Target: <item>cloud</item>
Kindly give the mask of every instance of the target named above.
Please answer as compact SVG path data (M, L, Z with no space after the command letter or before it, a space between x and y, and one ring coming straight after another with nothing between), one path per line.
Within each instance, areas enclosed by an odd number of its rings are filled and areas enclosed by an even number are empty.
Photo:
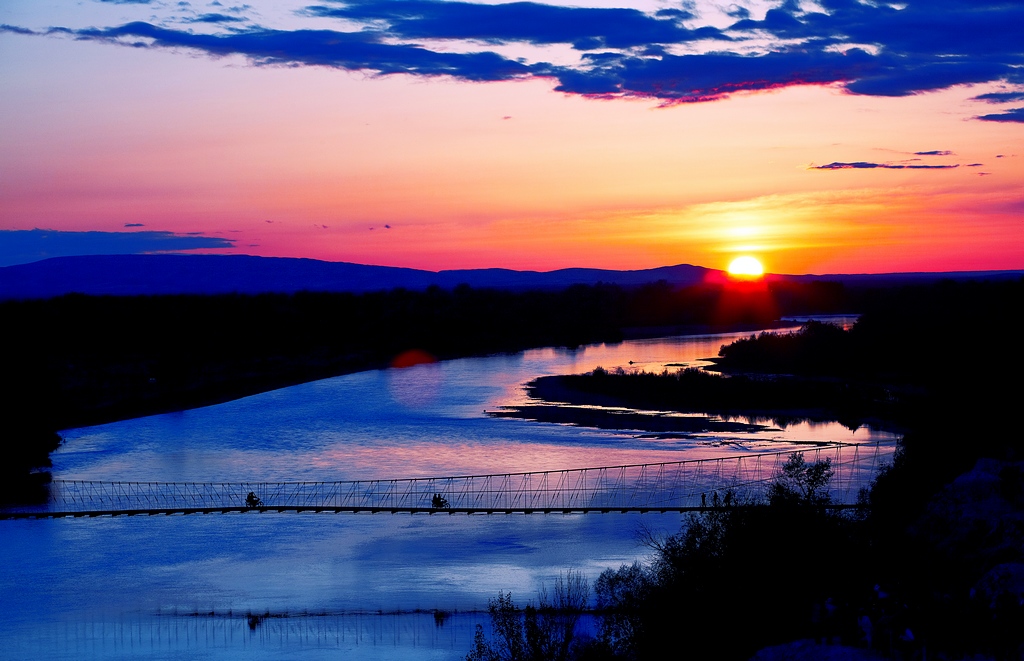
M14 34L27 35L37 35L41 33L35 31L27 28L5 24L0 24L0 32L6 32Z
M706 27L692 30L682 26L679 21L693 16L680 10L663 10L653 16L634 9L565 7L529 2L515 2L491 5L466 2L439 2L435 0L352 0L339 5L307 7L306 12L313 15L368 22L387 22L387 35L403 39L468 39L495 43L570 44L583 51L608 48L625 49L656 44L678 44L704 39L730 39L716 28Z
M931 150L929 151L922 151L914 152L915 155L922 156L948 156L953 154L953 151L943 150Z
M53 257L81 255L137 254L175 252L203 249L221 249L234 247L234 240L204 236L183 236L164 231L111 232L89 231L82 232L35 229L31 230L0 230L0 267L37 261Z
M901 170L905 169L926 170L953 169L959 167L959 164L935 165L901 164L885 163L863 162L834 162L826 165L817 166L813 166L809 169L824 170L857 169L892 169Z
M245 19L235 16L230 16L225 14L215 13L206 13L187 20L191 23L202 23L215 24L241 22L245 20Z
M124 226L126 228L142 227L145 225L142 223L125 223Z
M606 98L627 97L652 98L665 104L712 101L734 94L803 85L834 86L856 95L903 96L968 84L997 83L1024 86L1024 44L1018 27L1024 23L1024 4L1002 0L904 0L897 4L856 0L819 0L813 5L795 0L780 1L758 21L744 8L734 4L722 9L732 25L715 27L684 6L650 13L626 8L564 6L531 2L480 3L463 0L322 0L301 10L305 16L339 20L346 30L277 29L271 26L233 27L226 14L206 14L195 20L224 27L217 34L196 34L169 22L159 24L139 23L79 30L52 28L46 32L146 48L189 48L212 56L243 55L256 64L325 66L385 75L449 76L468 81L500 81L532 77L550 79L560 92ZM506 56L508 44L569 47L579 54L577 62L550 63ZM997 92L976 97L981 102L1019 101L1024 92ZM1020 121L1015 110L979 117L989 121Z
M975 117L978 119L986 121L1005 122L1024 122L1024 107L1007 110L1001 113L988 114Z
M982 101L990 103L1004 103L1009 102L1024 101L1024 91L1016 91L1014 92L998 92L983 94L972 98L972 100Z
M730 5L727 10L727 15L735 19L750 19L751 14L748 8L736 5Z
M871 66L870 56L863 51L857 50L847 54L793 51L774 52L759 56L742 55L731 53L710 53L698 55L667 55L657 58L611 55L583 56L590 65L585 72L558 70L553 73L559 80L558 91L611 96L654 97L670 103L711 101L726 97L736 92L766 90L798 85L827 84L854 80L863 69Z
M163 28L144 22L134 22L116 28L100 29L91 28L72 32L78 39L125 42L137 47L183 47L202 51L214 56L243 55L260 64L295 64L328 66L352 70L373 71L382 74L402 73L434 76L445 75L472 81L492 81L513 79L530 74L530 67L492 52L462 53L440 53L416 46L381 43L379 34L360 32L340 32L325 30L288 30L253 29L218 35L194 33Z

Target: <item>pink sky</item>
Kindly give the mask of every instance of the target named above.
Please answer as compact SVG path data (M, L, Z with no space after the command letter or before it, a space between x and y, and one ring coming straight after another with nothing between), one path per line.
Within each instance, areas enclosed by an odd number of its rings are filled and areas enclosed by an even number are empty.
M36 15L28 2L0 7L0 22L37 33L0 32L0 230L167 232L231 239L233 247L215 252L312 258L431 269L486 267L547 270L573 266L631 269L683 263L722 268L740 253L757 256L772 273L800 273L1024 269L1024 131L1019 121L980 121L977 116L1009 108L977 100L981 94L1020 89L1002 78L901 95L855 94L842 81L739 92L713 101L680 103L651 95L595 96L558 90L551 74L488 82L401 73L383 76L334 66L254 65L251 56L213 57L196 49L145 47L41 33L44 29L119 26L138 13L171 11L155 0L144 7L88 2L63 16ZM190 35L206 28L180 25L169 12L162 22ZM261 16L245 20L277 21L280 30L292 19ZM748 3L753 18L772 3ZM813 169L836 163L862 164L856 168ZM944 165L957 167L921 169L903 165Z

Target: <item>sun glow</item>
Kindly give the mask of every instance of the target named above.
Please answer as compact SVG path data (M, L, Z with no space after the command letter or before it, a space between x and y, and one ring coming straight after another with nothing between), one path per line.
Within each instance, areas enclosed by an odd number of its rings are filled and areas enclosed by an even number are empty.
M756 258L749 256L741 256L734 259L728 266L728 271L729 275L749 278L763 276L764 270L762 265Z

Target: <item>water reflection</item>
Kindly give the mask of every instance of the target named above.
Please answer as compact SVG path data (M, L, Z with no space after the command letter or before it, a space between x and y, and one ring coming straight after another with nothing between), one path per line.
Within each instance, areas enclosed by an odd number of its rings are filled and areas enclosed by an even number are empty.
M430 612L484 610L488 599L505 590L525 602L569 568L578 570L593 581L602 570L642 558L647 549L635 541L641 528L663 535L679 530L680 515L664 514L464 516L240 514L2 522L0 580L5 609L0 615L0 638L13 658L170 658L202 656L209 658L376 658L463 659L471 642L473 617L454 616L438 630ZM641 340L569 350L548 349L353 374L288 388L210 407L68 431L67 442L53 457L55 479L259 482L417 477L545 470L677 460L800 446L804 441L868 441L892 437L867 428L851 431L837 425L803 424L746 434L700 434L666 437L487 417L485 411L526 400L523 384L537 376L622 367L653 371L702 363L725 343L751 333ZM245 617L186 618L172 613L318 613L416 611L421 614L352 620L351 616L267 619L251 630Z
M472 643L476 624L489 625L488 617L483 613L431 612L313 614L280 613L261 615L231 612L180 613L172 612L54 622L35 629L33 636L16 638L14 647L6 647L4 653L12 658L82 659L179 658L184 650L189 650L190 658L214 657L218 658L273 659L299 654L304 659L335 659L339 657L373 660L404 659L442 659L465 656ZM581 628L584 635L595 628L589 616Z
M846 315L800 315L783 318L786 321L790 321L802 323L810 321L816 321L824 323L828 323L839 327L843 330L850 330L859 318L859 315L848 314Z
M524 384L536 376L621 367L653 371L701 363L724 343L749 334L734 334L653 339L589 346L574 350L546 348L505 356L473 358L353 374L288 388L210 407L66 432L68 442L54 454L54 478L153 481L254 481L331 480L415 477L563 469L576 467L679 460L684 453L733 444L750 449L782 449L789 440L866 441L889 436L866 429L850 431L837 424L814 427L769 428L749 434L696 434L669 440L627 431L586 429L488 417L484 412L527 400Z
M446 390L445 371L439 363L416 363L399 367L394 367L385 371L384 376L389 394L396 404L409 409L425 409L437 403L442 392Z

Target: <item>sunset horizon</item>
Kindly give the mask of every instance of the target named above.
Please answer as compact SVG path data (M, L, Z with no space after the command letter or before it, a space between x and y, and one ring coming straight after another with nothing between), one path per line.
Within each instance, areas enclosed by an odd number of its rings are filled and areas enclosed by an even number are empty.
M785 272L762 270L756 273L732 272L732 262L715 265L698 264L683 262L631 268L620 268L572 264L537 268L515 268L499 266L461 267L457 266L419 267L396 263L387 263L383 260L372 262L358 262L342 259L325 259L314 257L279 255L263 255L239 252L224 252L208 249L200 249L136 252L128 250L120 252L89 252L89 248L81 248L68 253L42 254L27 258L23 255L0 255L0 268L26 266L49 260L72 257L93 258L135 256L142 257L150 256L245 257L275 260L289 260L310 261L359 267L379 268L418 271L425 273L441 273L455 271L483 272L496 270L524 273L551 274L563 271L601 271L622 273L656 271L681 267L691 267L719 274L730 279L808 277L894 276L922 274L939 276L943 275L1000 274L1024 273L1024 268L999 268L920 270L837 271L825 272ZM160 241L178 237L160 237ZM713 280L709 284L727 281Z
M725 270L738 255L755 255L768 273L868 273L1012 270L1023 268L1024 92L1019 6L996 2L869 4L839 0L812 2L675 3L652 0L559 4L366 0L245 4L94 0L45 8L19 0L0 8L0 78L4 79L0 203L0 244L49 235L24 249L37 256L61 241L73 255L99 249L74 243L85 237L135 253L175 251L305 258L434 270L484 268L549 271L564 268L642 269L684 263Z
M664 659L1010 659L1024 654L1024 438L1017 429L1024 344L1017 339L1024 299L1024 0L3 0L0 4L0 316L3 336L0 460L0 657L24 659L349 659L353 661L660 661Z

